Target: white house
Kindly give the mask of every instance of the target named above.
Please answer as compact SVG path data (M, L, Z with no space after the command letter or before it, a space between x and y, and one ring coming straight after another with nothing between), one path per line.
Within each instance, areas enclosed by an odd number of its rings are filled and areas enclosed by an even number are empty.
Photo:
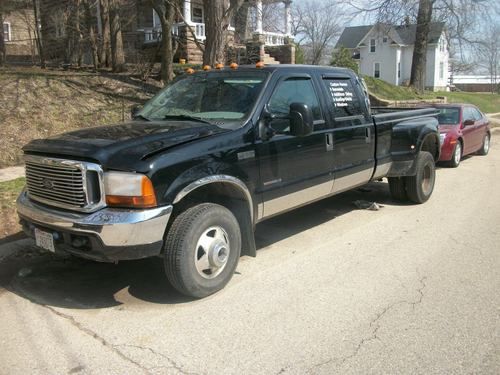
M383 24L376 25L349 27L345 28L335 48L345 47L351 50L355 58L359 59L359 68L361 74L378 78L395 85L406 85L410 79L413 52L417 25L413 24L394 26ZM447 89L449 82L449 55L444 23L431 23L427 53L426 74L426 88L435 91Z

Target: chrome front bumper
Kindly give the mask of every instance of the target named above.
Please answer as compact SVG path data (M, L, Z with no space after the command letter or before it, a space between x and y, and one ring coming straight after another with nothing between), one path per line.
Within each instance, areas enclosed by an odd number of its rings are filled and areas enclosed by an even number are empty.
M17 210L25 231L30 235L31 230L35 227L47 228L53 231L55 239L60 236L65 240L55 244L70 252L89 258L100 260L114 260L139 258L160 253L166 228L173 208L171 205L151 209L139 210L104 208L93 213L81 213L62 211L46 207L32 201L27 197L27 193L23 190L17 201ZM76 248L71 248L71 239L75 236L80 236L92 238L93 247L86 251ZM134 248L138 250L136 255L133 254ZM133 251L126 252L126 248Z

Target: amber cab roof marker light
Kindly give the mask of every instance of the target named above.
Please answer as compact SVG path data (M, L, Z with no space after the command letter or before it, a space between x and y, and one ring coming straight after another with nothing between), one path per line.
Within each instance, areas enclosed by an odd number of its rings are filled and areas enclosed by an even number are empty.
M224 68L224 64L220 63L217 63L215 67L216 69L220 70Z
M209 65L204 65L203 68L204 71L207 71L211 70L211 66Z
M192 74L195 73L195 70L191 68L188 68L184 71L188 74Z
M265 66L264 62L260 61L256 63L255 67L258 68L263 68Z
M238 64L233 62L233 63L230 64L230 68L234 70L236 70L238 68Z

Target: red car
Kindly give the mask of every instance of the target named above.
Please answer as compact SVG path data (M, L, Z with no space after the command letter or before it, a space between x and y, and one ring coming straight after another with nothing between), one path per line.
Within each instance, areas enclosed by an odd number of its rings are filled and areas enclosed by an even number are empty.
M485 155L489 152L491 134L489 121L486 116L473 105L467 104L448 104L435 106L440 112L438 116L441 148L441 155L439 161L451 167L458 167L463 156L476 152L481 155Z

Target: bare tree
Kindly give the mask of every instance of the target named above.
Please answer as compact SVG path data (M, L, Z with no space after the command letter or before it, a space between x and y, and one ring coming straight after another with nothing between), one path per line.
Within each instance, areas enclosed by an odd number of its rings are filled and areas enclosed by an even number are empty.
M203 53L203 64L214 65L217 63L225 63L225 48L226 47L225 32L229 26L230 21L244 3L244 0L226 0L218 1L213 0L209 1L204 1L204 10L206 37L205 45Z
M164 83L167 83L172 80L174 76L173 71L173 59L174 55L173 40L171 32L177 10L177 4L175 0L150 0L152 6L158 15L160 20L162 30L161 45L161 76Z
M349 4L355 9L357 13L374 14L377 23L400 24L407 20L417 22L414 53L412 61L412 73L410 81L410 85L421 91L425 82L426 50L429 39L430 21L446 21L448 41L451 46L456 44L461 53L463 44L474 44L474 35L477 31L476 25L480 22L488 22L493 14L498 14L500 6L494 2L482 0L348 0ZM455 52L452 48L451 52L452 56Z
M341 20L344 20L344 15L340 9L338 2L332 1L321 3L315 1L307 0L296 4L294 8L293 27L297 42L306 52L306 62L315 65L320 64L324 56L329 54L328 48L340 34L342 30Z
M123 3L119 0L109 0L109 10L110 32L111 61L112 70L115 72L121 72L125 70L125 56L123 48L123 44L122 31L120 17L120 10Z
M500 72L500 42L499 38L500 32L500 25L496 24L494 25L489 25L481 34L482 36L480 41L476 45L475 51L476 53L476 63L487 71L490 76L491 92L498 92L498 76Z

